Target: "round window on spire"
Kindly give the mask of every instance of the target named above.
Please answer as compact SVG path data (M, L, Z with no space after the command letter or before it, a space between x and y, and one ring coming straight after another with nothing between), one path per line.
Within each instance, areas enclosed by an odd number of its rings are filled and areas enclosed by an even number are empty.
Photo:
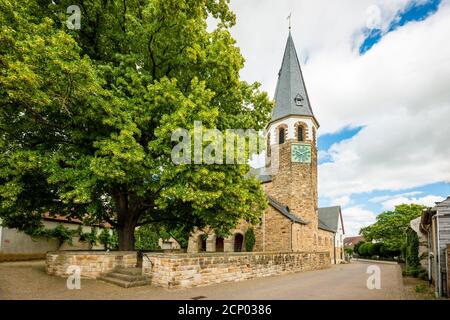
M303 103L304 99L302 95L300 94L298 94L294 99L296 106L303 106Z

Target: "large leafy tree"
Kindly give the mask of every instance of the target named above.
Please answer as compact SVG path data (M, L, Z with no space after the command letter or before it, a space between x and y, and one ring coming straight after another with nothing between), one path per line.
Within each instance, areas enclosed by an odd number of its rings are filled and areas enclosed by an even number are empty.
M272 105L265 93L259 91L259 84L247 84L238 77L244 61L229 31L236 21L225 0L180 0L80 1L81 15L81 30L68 30L65 21L67 8L72 1L28 0L20 1L0 0L0 215L5 225L28 231L38 228L43 212L81 219L88 223L109 222L118 230L120 250L134 249L134 228L139 225L155 223L188 233L195 227L211 226L224 233L235 225L241 218L255 224L267 203L258 181L247 177L248 165L174 165L171 160L172 143L171 134L177 128L193 129L195 121L202 121L205 128L229 129L236 128L260 130L265 126ZM215 18L217 27L209 32L207 18Z
M406 204L396 206L394 210L384 212L377 216L377 220L376 223L365 228L361 229L361 233L368 242L374 240L383 242L388 249L393 251L402 249L407 240L407 233L410 228L410 221L421 216L422 212L425 207L420 205L414 204L407 205Z

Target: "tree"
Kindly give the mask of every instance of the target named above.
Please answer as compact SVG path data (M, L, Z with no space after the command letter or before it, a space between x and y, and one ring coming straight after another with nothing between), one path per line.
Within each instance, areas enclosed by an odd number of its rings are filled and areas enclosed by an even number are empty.
M361 233L367 241L375 240L383 242L385 246L385 250L397 251L400 250L406 241L406 234L410 224L411 220L421 216L424 206L413 204L408 205L405 204L396 206L394 211L387 211L380 214L377 218L376 223L361 230Z
M249 165L175 165L171 160L171 134L177 127L193 131L194 121L203 121L203 128L232 129L263 129L268 120L272 104L256 83L249 84L238 79L244 61L229 31L236 21L225 0L173 0L81 1L82 24L80 30L67 30L65 12L71 1L29 0L19 1L0 0L0 215L5 225L29 232L39 227L43 212L81 219L87 224L108 222L118 231L119 250L133 250L135 226L155 223L162 224L169 230L180 229L187 234L195 227L211 226L221 232L229 231L242 219L256 224L267 203L258 181L247 176ZM212 32L207 31L207 17L214 17L219 24Z
M252 252L256 241L254 230L253 228L250 228L246 231L245 236L245 243L246 251L248 252Z

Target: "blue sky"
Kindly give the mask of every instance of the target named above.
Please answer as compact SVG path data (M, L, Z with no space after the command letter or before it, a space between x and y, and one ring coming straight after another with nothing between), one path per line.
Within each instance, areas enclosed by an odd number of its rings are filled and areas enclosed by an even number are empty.
M423 21L438 10L441 0L429 0L423 3L413 3L397 14L396 18L391 22L386 32L383 35L383 31L380 29L365 30L366 37L359 49L361 55L370 50L371 48L379 42L386 33L392 32L405 25L413 21Z
M417 187L397 190L378 190L370 192L353 194L345 201L349 201L343 207L359 207L373 212L377 214L387 210L391 201L397 199L409 199L412 201L415 199L423 199L431 195L445 198L450 195L450 185L444 182L440 182ZM386 34L393 32L412 22L423 21L437 12L440 4L442 0L430 0L424 3L410 5L398 13L389 26L385 33L380 29L364 30L365 38L359 49L360 55L364 55L371 50L381 41ZM326 154L333 145L343 141L351 139L360 133L363 127L358 127L354 128L346 128L334 134L326 134L319 137L318 142L318 148L321 153ZM325 206L335 204L328 198L321 197L319 200L319 206ZM321 157L320 164L332 161L330 156Z
M350 197L350 202L342 207L350 207L358 206L378 214L388 209L383 204L383 200L388 200L403 197L415 199L420 199L430 195L444 197L450 196L450 184L443 182L416 187L397 190L377 190L372 192L352 194ZM362 127L358 127L356 128L347 128L335 134L327 134L323 135L318 138L318 151L327 152L333 145L353 138L364 128ZM334 205L328 198L320 197L319 200L319 206L324 207ZM329 157L327 157L320 160L319 165L333 160Z

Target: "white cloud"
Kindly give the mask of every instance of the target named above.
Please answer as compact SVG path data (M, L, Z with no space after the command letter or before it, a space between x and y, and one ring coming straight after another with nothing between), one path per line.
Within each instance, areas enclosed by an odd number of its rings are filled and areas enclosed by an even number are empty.
M349 206L347 205L351 204L351 198L348 196L341 196L343 197L336 198L331 201L331 206L342 206L340 207Z
M292 11L293 36L302 63L303 71L314 111L321 125L319 134L336 132L345 127L365 126L355 137L332 146L328 152L321 152L321 158L330 156L334 163L323 163L319 168L319 190L321 196L333 199L376 190L399 190L444 181L450 181L450 125L450 42L450 0L444 0L438 12L424 21L410 23L384 36L382 40L363 56L359 55L358 47L363 41L363 31L367 23L367 8L374 4L381 6L381 24L385 30L398 11L403 9L413 2L422 2L425 0L385 0L297 1L248 0L232 2L232 7L237 14L238 24L232 31L247 61L241 75L245 80L262 82L264 89L273 95L287 35L287 15Z
M440 196L433 195L429 195L424 197L418 198L410 198L403 196L398 197L394 197L383 202L382 203L384 210L393 210L397 205L406 204L418 204L423 205L428 207L432 207L434 206L436 202L441 202L446 199Z
M403 194L391 195L375 197L369 200L370 202L375 203L381 203L394 198L403 197L407 197L414 196L424 193L420 191L413 191L415 192L401 193Z
M368 226L376 222L376 215L372 212L361 207L356 206L356 207L347 208L342 211L346 236L354 236L358 235L361 228Z

